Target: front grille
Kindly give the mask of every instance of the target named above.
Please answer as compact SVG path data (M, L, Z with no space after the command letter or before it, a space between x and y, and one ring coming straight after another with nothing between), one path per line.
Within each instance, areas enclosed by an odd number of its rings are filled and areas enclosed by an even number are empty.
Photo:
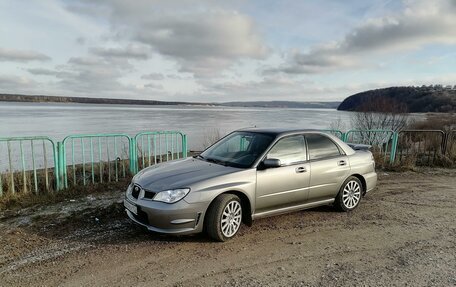
M135 197L133 198L138 199L141 189L142 188L138 185L134 185L132 191L132 197Z

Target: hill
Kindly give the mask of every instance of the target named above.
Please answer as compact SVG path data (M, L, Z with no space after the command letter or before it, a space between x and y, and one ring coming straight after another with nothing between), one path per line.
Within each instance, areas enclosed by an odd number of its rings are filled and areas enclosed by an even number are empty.
M448 86L444 87L440 85L433 86L409 87L394 87L365 91L348 97L339 105L338 110L349 111L359 111L364 107L368 106L366 103L381 99L393 103L398 103L404 106L407 112L414 113L437 112L456 112L456 86ZM377 110L370 110L375 112ZM375 105L370 106L375 107Z

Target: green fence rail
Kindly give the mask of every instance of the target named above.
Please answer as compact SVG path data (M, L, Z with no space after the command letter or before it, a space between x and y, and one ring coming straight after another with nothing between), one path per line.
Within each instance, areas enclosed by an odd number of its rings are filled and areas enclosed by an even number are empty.
M38 193L42 189L49 191L64 189L73 186L117 181L136 173L141 169L156 163L187 157L187 136L179 131L161 131L159 132L142 132L133 137L126 134L93 134L71 135L66 137L60 142L55 142L48 137L39 136L25 137L14 137L0 138L0 197L7 192L15 193L20 190L25 193L31 191ZM147 152L138 152L139 149Z
M184 157L187 157L187 139L185 134L177 131L161 131L159 132L143 132L136 135L132 140L133 151L134 153L132 157L132 169L135 173L144 168L160 162L177 159Z
M48 191L55 189L60 185L58 173L58 159L56 146L53 140L48 137L38 136L31 136L29 137L16 137L0 138L0 171L5 171L0 173L0 197L6 191L14 194L20 190L24 193L32 191L38 194L41 189ZM4 148L7 152L2 152Z
M121 178L124 178L130 174L131 144L131 137L125 134L88 134L84 135L71 135L66 137L59 145L59 153L61 165L59 174L62 176L61 181L64 187L68 188L69 178L74 186L80 184L84 185L98 183L117 181Z
M179 131L156 131L154 132L143 132L131 137L126 134L99 134L71 135L66 137L60 142L55 142L48 137L42 136L0 138L0 196L8 193L49 191L65 189L72 185L84 185L115 181L136 173L141 169L162 162L187 157L187 136ZM339 130L320 130L332 134L347 142L372 145L374 151L381 155L385 161L392 163L399 162L413 154L417 157L416 164L430 164L441 155L456 162L456 130L445 132L438 130L405 130L397 133L391 130L350 130L345 133Z
M344 135L344 141L346 142L371 145L376 152L382 155L385 161L389 159L390 163L394 162L396 154L398 135L397 133L391 130L348 130Z

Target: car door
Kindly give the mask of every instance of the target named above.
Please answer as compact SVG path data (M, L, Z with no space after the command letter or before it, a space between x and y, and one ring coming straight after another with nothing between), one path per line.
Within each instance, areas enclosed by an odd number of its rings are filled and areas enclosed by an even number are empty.
M303 135L292 135L280 139L269 151L266 158L272 158L279 159L281 163L281 167L269 168L262 168L260 163L257 173L256 200L256 212L261 212L270 210L279 207L284 207L294 205L303 202L307 199L308 188L310 179L309 174L309 164L307 160L307 156L305 142Z
M324 134L307 134L305 135L310 161L310 175L309 202L318 201L333 198L337 195L340 187L349 174L350 168L347 156L343 152L343 151L334 141Z

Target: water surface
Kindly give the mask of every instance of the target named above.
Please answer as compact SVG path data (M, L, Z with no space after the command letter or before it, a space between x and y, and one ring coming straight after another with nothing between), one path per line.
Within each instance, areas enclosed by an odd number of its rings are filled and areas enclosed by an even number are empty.
M260 108L215 107L197 106L154 106L120 105L71 104L49 103L10 103L2 102L0 106L0 137L42 135L49 136L58 142L66 136L72 134L113 133L126 133L130 135L134 135L142 131L175 130L182 131L188 135L190 149L200 149L204 142L206 137L211 136L216 129L222 134L244 127L274 127L297 128L326 129L333 122L340 120L348 125L351 113L329 109Z

